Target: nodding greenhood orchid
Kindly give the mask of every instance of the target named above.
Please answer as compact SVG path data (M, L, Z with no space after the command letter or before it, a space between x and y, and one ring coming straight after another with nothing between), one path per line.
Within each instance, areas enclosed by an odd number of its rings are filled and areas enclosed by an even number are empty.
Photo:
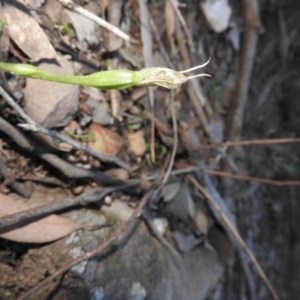
M110 70L98 72L88 75L80 75L76 76L47 73L36 67L28 64L15 64L0 62L0 70L8 71L20 76L67 84L73 84L91 86L96 88L109 90L114 89L124 89L136 86L160 86L169 89L175 89L179 87L184 83L193 78L205 76L211 76L208 74L201 74L189 76L183 74L196 70L205 66L209 63L209 59L205 64L182 71L177 71L167 68L154 67L141 69L140 71L133 71L125 69Z

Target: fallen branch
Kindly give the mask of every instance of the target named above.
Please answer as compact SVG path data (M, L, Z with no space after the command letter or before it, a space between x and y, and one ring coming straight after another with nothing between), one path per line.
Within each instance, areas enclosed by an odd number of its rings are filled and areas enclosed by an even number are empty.
M24 221L27 225L31 221L37 221L37 219L43 218L50 214L56 213L62 210L73 207L80 206L84 206L90 203L97 202L104 198L108 194L113 192L131 188L137 184L128 183L130 184L124 184L109 188L96 188L84 193L79 196L73 198L69 198L47 205L37 207L6 216L0 217L0 233L3 234L11 229L7 227L18 225L24 226Z

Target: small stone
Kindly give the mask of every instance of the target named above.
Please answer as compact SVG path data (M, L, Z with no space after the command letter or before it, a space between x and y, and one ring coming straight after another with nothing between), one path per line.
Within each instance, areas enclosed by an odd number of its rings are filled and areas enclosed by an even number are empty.
M78 195L82 193L84 189L84 186L78 186L76 187L72 190L73 194Z
M110 204L111 206L112 200L111 196L106 196L104 199L104 203L109 206Z
M232 9L229 5L227 0L208 0L200 3L200 6L206 19L208 24L211 28L213 30L218 33L223 31L227 29L229 24L230 18L232 13Z
M158 232L162 235L164 235L165 232L168 226L168 220L165 218L156 218L153 220L153 224Z

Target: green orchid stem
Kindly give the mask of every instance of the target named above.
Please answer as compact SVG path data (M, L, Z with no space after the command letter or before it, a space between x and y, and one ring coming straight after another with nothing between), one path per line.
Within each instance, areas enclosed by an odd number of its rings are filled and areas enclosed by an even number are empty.
M49 73L45 72L38 68L34 66L27 64L13 64L0 62L0 69L6 71L22 76L32 78L61 83L68 84L84 85L104 89L119 89L131 87L133 81L132 71L126 70L116 70L97 72L90 75L83 76L61 75ZM117 76L119 81L114 80ZM120 78L120 71L122 74L122 78Z
M136 86L161 86L170 89L174 89L179 87L189 79L202 76L211 76L206 74L200 74L188 77L183 74L194 70L203 67L204 65L187 70L179 72L166 68L146 68L139 71L133 71L122 69L103 71L84 76L60 75L45 72L34 66L27 64L13 64L0 62L0 69L6 71L22 76L32 78L55 82L69 84L84 85L102 89L124 89Z

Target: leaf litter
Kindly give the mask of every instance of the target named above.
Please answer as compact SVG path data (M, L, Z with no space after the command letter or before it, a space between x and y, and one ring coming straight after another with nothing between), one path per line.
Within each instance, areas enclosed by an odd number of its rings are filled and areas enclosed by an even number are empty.
M85 227L81 224L56 215L51 215L36 221L35 221L23 226L19 225L14 229L10 229L6 232L0 231L0 237L6 239L13 241L25 243L46 243L54 241L62 238L68 235L74 231ZM0 193L0 217L5 217L10 215L16 213L30 209L31 207L23 202L22 201L13 199L13 198Z
M73 138L83 142L82 150L74 150L71 145L66 153L58 152L55 137L46 149L41 141L39 151L46 153L47 162L52 162L50 167L39 160L28 158L29 163L21 168L22 172L29 175L35 168L35 174L43 174L39 179L53 175L66 184L75 195L98 185L91 177L80 179L66 179L61 175L58 162L48 158L57 156L73 165L72 172L68 172L69 178L83 170L97 171L100 178L104 173L118 181L140 180L141 188L149 188L152 183L148 176L165 171L174 143L174 134L179 134L175 165L195 166L211 164L214 168L219 166L220 161L236 172L247 170L247 166L241 167L224 148L200 152L201 147L207 143L222 142L229 125L225 122L230 112L230 100L226 99L225 93L234 94L234 80L237 52L241 51L243 42L239 26L244 18L238 7L227 1L208 1L195 5L189 2L185 7L175 1L167 1L165 7L151 3L129 1L121 7L118 1L96 3L92 1L83 4L85 8L107 18L109 22L126 31L130 36L131 44L125 44L121 38L89 21L79 22L76 13L61 7L63 14L52 15L51 5L57 6L58 2L49 0L45 6L39 5L51 17L48 21L55 23L54 30L48 28L39 14L26 9L26 14L15 8L8 12L7 5L0 8L0 14L5 20L5 27L11 39L5 60L22 62L37 62L41 59L57 59L56 67L64 73L68 68L71 74L87 74L99 69L116 68L135 69L135 66L148 66L157 65L170 68L170 61L179 70L187 69L212 57L208 70L216 79L200 82L195 80L175 92L175 112L179 128L177 133L172 130L172 119L169 94L160 88L151 90L148 95L145 88L128 90L116 93L101 91L101 105L96 104L100 95L88 95L93 101L88 99L85 91L81 88L26 79L26 87L22 81L11 75L4 77L4 84L13 87L14 94L25 95L20 102L33 119L49 128L71 129L70 121L77 125L71 133ZM170 177L170 183L157 194L168 203L155 199L150 201L153 219L166 218L167 224L159 239L165 245L163 238L174 240L173 247L190 254L194 249L211 243L219 252L210 232L215 232L221 221L213 217L199 192L188 191L181 197L175 197L182 193L184 185ZM54 215L6 233L1 237L14 241L36 243L43 243L62 238L83 225ZM110 195L102 212L113 215L112 219L117 218L127 221L132 213L131 206L136 208L141 194L132 194L126 201L118 193ZM248 223L250 243L256 243L251 237L260 232L247 218L248 210L257 215L249 203L244 210L233 202L237 190L244 186L231 186L228 192L226 182L222 182L228 206L244 215ZM131 170L119 169L109 163L93 159L83 152L86 145L102 154L119 157L131 165ZM5 215L30 208L8 196L0 194L0 212ZM280 127L273 118L272 127L267 120L257 119L259 137L265 138L262 128L272 135ZM269 166L263 175L280 176L281 164L268 154ZM11 145L6 144L6 137L1 135L0 140L4 139L0 155L5 156L6 165L14 169L14 160L10 159ZM12 110L3 105L3 113L13 125L19 122ZM195 51L188 47L190 34L194 39ZM68 31L58 30L64 26L76 29L71 36ZM250 287L254 279L248 273L246 281ZM13 23L14 18L24 18L24 26L18 22ZM187 24L177 21L181 12ZM291 171L298 163L295 158L295 163L285 168ZM266 101L271 114L274 107L271 103ZM67 94L61 96L65 87L71 88ZM11 205L11 210L6 210L4 203ZM159 30L154 31L150 18ZM203 178L200 171L197 175L200 182ZM256 202L262 213L266 210ZM267 74L257 74L259 79ZM252 171L262 171L254 166ZM157 58L165 60L158 64ZM280 22L285 23L283 14ZM233 45L228 47L226 40ZM288 122L291 129L294 123ZM265 53L260 54L268 60ZM276 166L274 173L271 166ZM152 106L148 103L150 97ZM9 191L8 184L5 191Z

